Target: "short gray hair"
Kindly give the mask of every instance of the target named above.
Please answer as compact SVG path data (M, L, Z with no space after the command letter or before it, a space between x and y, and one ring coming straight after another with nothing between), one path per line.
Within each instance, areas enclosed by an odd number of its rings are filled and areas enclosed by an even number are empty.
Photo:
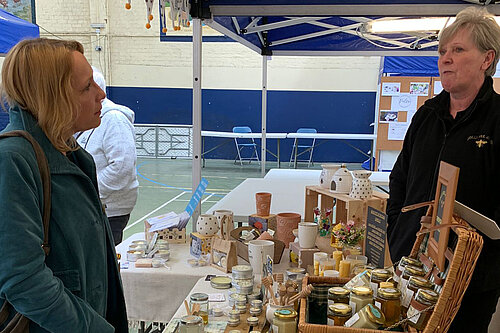
M500 52L500 26L495 22L495 17L488 12L485 8L473 7L468 7L457 14L456 19L452 24L444 29L443 30L440 35L439 48L453 38L458 31L462 29L466 29L470 31L472 39L476 46L481 52L485 52L492 49L495 53L493 62L485 72L485 76L493 76L496 71L496 67L499 60Z

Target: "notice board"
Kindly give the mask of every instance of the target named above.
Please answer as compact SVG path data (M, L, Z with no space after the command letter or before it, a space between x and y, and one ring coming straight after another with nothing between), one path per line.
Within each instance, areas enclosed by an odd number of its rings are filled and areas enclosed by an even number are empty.
M413 115L419 107L423 105L425 101L433 96L432 91L433 86L431 77L382 77L380 87L378 109L378 124L376 154L376 167L378 168L380 155L380 151L387 150L400 151L402 147L404 135Z

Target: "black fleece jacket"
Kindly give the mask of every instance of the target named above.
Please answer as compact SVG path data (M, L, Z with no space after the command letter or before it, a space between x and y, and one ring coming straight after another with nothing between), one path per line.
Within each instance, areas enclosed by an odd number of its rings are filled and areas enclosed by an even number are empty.
M420 227L420 217L426 213L426 208L416 210L401 214L401 207L434 199L438 170L440 161L444 161L460 168L456 199L500 224L500 95L494 92L492 77L487 77L473 103L465 110L458 113L454 120L449 113L450 95L445 91L427 101L414 115L404 140L403 147L390 176L390 196L387 207L388 221L388 238L392 260L396 261L409 254L416 238L416 233ZM469 287L470 292L500 289L500 241L493 241L484 236L484 246Z

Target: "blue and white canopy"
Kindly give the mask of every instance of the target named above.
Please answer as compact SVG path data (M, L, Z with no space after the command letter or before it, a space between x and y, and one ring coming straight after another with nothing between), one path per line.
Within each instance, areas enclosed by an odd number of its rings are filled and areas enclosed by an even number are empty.
M4 54L8 52L13 46L23 39L39 37L39 29L37 25L31 23L21 19L4 10L0 9L0 54Z

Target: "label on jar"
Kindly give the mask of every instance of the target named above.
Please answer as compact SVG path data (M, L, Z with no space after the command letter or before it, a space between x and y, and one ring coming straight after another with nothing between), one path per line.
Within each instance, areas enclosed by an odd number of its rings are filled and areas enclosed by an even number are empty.
M355 303L352 301L350 301L349 304L350 305L352 309L352 313L356 313L357 312L356 309L356 303Z
M407 313L407 317L412 323L417 324L418 321L420 317L421 313L417 312L419 311L414 308L415 307L409 306Z
M374 282L370 282L371 288L373 291L373 296L374 298L377 297L378 284Z
M335 326L334 321L334 320L329 317L328 316L327 325L330 326Z
M399 276L395 274L393 277L394 281L399 284L401 279L400 276Z
M350 319L345 322L344 326L346 327L350 327L357 322L360 318L358 313L355 313Z
M408 285L408 280L404 279L401 279L401 290L406 290Z
M274 333L278 333L279 331L278 326L276 325L272 325L272 332Z
M402 306L407 307L409 306L410 302L413 297L414 293L414 291L410 289L406 289L404 294L403 297L402 302Z
M374 304L378 309L382 309L381 304L380 302L376 301L375 300Z

